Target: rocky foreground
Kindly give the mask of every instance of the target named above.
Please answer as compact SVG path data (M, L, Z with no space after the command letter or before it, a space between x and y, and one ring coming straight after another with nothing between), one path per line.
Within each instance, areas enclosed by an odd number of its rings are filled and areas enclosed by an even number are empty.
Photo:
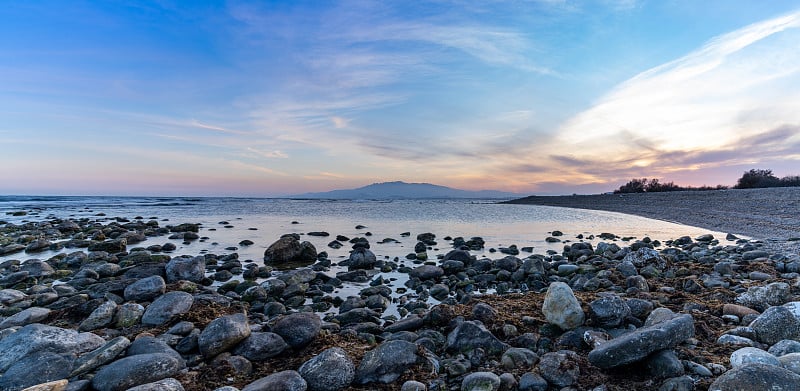
M377 260L367 238L337 238L354 248L335 278L325 273L335 264L298 235L285 235L266 250L264 265L240 262L237 255L170 256L171 244L131 247L141 240L155 241L160 236L196 241L200 227L194 223L160 227L157 221L92 222L51 219L33 223L0 225L0 253L30 254L0 265L0 390L335 390L358 389L427 390L797 390L800 378L800 254L764 251L762 243L705 235L695 238L684 237L662 243L652 240L626 241L606 232L597 245L571 239L560 253L522 255L515 247L506 248L494 259L477 257L469 252L484 246L481 239L448 238L437 244L435 234L419 234L415 253L406 260ZM344 281L368 282L358 295L342 298L334 294ZM76 249L44 260L29 257L38 250L62 246ZM409 282L393 289L380 272L408 272ZM448 244L454 248L438 259L427 260L427 249ZM289 262L303 266L281 273L272 268ZM381 315L395 305L401 318ZM553 231L552 242L566 238ZM239 274L244 283L229 279ZM489 289L498 294L478 294Z

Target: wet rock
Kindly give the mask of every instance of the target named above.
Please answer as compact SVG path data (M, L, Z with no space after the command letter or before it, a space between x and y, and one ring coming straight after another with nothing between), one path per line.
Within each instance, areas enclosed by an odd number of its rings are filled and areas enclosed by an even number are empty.
M28 272L30 277L36 277L38 278L51 276L56 273L52 266L44 261L37 259L29 259L21 264L20 271L24 271Z
M374 253L368 249L363 247L359 247L354 249L350 255L349 260L345 263L349 270L358 269L370 269L374 268L377 261L376 257Z
M796 390L798 384L800 384L800 375L778 366L757 363L743 366L729 371L722 375L713 382L709 388L709 391L737 391L741 390L756 391L785 391Z
M319 334L321 327L321 320L315 313L294 313L280 318L273 326L273 332L281 336L287 344L294 348L302 347L308 344Z
M462 380L461 391L497 391L500 386L500 378L495 374L491 372L475 372L469 374Z
M88 246L88 251L93 252L101 251L106 252L113 254L125 251L126 250L127 240L123 239L113 240L101 242L96 242Z
M92 380L92 386L99 391L122 391L132 387L156 381L175 376L184 366L181 360L172 355L164 353L143 354L126 357L115 361L99 370Z
M436 279L442 277L444 274L444 270L440 267L432 265L423 265L413 269L409 274L411 278L418 278L422 280Z
M198 339L198 343L201 354L208 359L232 348L249 336L251 332L246 315L239 313L218 318L214 320L203 330Z
M417 362L417 346L409 342L400 340L386 341L376 348L367 352L360 363L356 372L355 384L365 384L375 382L387 384L395 381L409 368Z
M538 367L542 377L550 383L560 387L566 387L577 383L580 373L579 356L575 352L567 350L547 353L542 356L539 362Z
M171 259L166 265L165 268L166 278L167 282L171 283L183 280L194 282L200 282L205 276L205 270L206 264L205 257L201 256L194 257L186 256L182 256Z
M301 376L299 373L293 370L287 370L281 372L275 373L255 381L249 384L242 389L242 391L275 391L279 390L284 391L307 391L307 383Z
M585 316L579 303L572 290L567 284L560 282L554 282L549 285L542 307L542 311L545 317L548 322L557 326L564 330L570 330L581 326L585 320Z
M244 357L252 361L263 361L267 359L278 355L285 350L288 346L280 335L270 332L252 332L249 336L236 346L233 353Z
M188 293L180 291L172 291L164 294L151 303L146 309L141 320L142 324L158 326L168 322L175 316L189 311L194 301L193 296Z
M341 390L349 386L353 381L355 377L355 366L344 350L338 347L334 347L326 350L301 365L298 371L306 382L310 391L336 391Z
M299 236L289 235L285 235L268 247L264 254L264 261L269 264L298 263L310 263L315 261L317 257L317 252L315 247L311 243L306 241L300 242Z
M498 355L507 350L509 346L498 339L482 324L471 321L466 321L458 325L447 337L446 347L447 351L465 353L480 348L490 355Z
M639 361L656 351L673 348L685 340L694 336L694 322L691 315L675 315L670 319L643 327L599 345L589 353L588 359L594 365L600 368L610 368Z
M42 352L48 352L56 354L73 354L77 355L88 350L92 350L104 343L102 338L86 333L79 333L73 330L59 328L35 323L26 326L0 340L0 373L4 372L10 367L25 357L31 355Z

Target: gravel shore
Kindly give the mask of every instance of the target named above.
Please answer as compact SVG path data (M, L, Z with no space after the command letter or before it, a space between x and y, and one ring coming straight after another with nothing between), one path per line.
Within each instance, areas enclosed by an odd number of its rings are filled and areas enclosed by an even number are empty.
M506 202L516 204L528 204L598 210L617 212L663 220L746 236L765 241L770 249L797 252L800 248L800 188L767 188L765 189L737 189L713 191L694 191L654 193L556 196L532 196Z

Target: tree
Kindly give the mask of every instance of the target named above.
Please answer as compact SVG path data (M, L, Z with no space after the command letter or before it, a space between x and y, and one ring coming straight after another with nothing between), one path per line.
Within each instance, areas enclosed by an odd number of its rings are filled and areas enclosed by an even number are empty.
M739 189L755 188L776 187L781 186L781 180L774 175L771 169L751 169L745 172L741 178L739 178L735 187Z

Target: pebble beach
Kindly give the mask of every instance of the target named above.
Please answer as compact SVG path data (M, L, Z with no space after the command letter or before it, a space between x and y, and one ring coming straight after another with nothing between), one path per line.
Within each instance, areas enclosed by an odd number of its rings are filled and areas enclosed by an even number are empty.
M176 255L167 240L201 241L205 229L195 222L165 222L154 219L67 219L42 217L23 223L0 222L0 253L19 255L0 264L0 390L472 390L794 390L800 382L800 260L796 245L798 190L788 189L630 195L532 197L512 202L623 212L694 225L725 233L667 238L622 237L612 232L570 234L552 230L546 240L560 245L559 251L508 247L485 253L482 238L451 238L431 231L409 236L415 251L402 261L375 256L376 238L330 235L350 250L346 259L333 259L305 239L314 232L271 238L262 260L239 260L237 253ZM350 281L360 281L364 288L344 299L331 293ZM38 251L60 245L69 250L45 259L36 258ZM401 286L393 285L387 273L401 273L409 278ZM347 268L333 277L325 272L334 266ZM224 274L243 277L220 283ZM398 308L397 315L386 315L388 307Z

